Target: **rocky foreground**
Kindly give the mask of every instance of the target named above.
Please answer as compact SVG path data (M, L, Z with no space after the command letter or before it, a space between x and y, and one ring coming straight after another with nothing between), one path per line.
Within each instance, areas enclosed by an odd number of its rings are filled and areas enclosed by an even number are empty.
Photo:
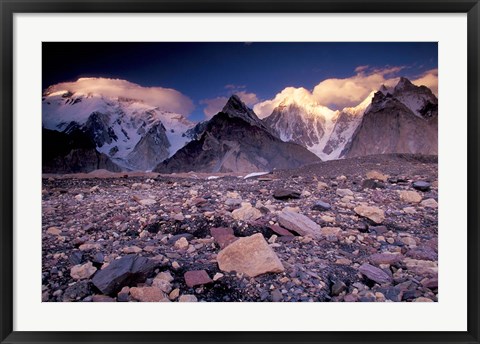
M82 176L44 176L42 193L43 223L43 244L42 301L91 301L96 302L161 301L297 301L324 302L328 301L365 302L403 301L424 302L437 301L438 295L438 190L436 157L405 155L381 155L314 164L300 169L278 171L260 176L214 175L192 173L179 175L94 173Z

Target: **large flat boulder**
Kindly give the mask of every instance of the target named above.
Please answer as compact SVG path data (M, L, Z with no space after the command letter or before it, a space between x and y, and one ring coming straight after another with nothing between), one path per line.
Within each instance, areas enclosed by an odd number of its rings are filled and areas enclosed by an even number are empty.
M258 233L248 237L240 238L226 247L218 253L217 260L220 270L225 271L235 271L240 273L244 273L250 277L254 277L265 273L272 272L276 273L284 271L284 267L278 257L273 250L267 243L262 234Z
M321 227L316 223L306 216L292 211L285 210L278 214L278 220L279 224L287 229L295 232L302 236L308 236L314 238L321 238Z

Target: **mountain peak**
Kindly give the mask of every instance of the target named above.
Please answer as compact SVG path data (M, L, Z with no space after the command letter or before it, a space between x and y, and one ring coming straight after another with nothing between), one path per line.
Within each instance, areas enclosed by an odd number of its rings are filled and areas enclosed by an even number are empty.
M404 77L400 77L400 78L396 86L395 87L394 91L397 92L410 89L416 89L416 86L412 84L410 80Z
M229 99L221 111L231 117L240 118L249 123L260 127L264 128L263 124L257 116L252 109L248 108L244 102L240 99L238 95L233 94Z

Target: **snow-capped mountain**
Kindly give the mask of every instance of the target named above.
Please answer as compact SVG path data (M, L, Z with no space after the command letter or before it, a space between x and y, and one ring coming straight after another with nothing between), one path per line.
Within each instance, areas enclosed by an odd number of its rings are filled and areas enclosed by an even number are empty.
M129 99L111 92L104 94L94 89L90 91L75 91L75 82L70 89L63 89L62 84L50 86L45 92L42 99L42 123L44 128L61 132L66 134L78 129L87 134L95 143L97 152L107 155L111 160L124 169L143 170L149 170L184 146L189 139L185 133L195 125L180 114L166 111L141 99ZM112 82L112 89L119 80L96 78L104 85ZM76 81L84 82L85 78ZM121 80L123 84L128 82Z
M391 105L379 100L381 95L393 99L410 113L420 119L437 118L438 101L432 91L424 86L415 86L407 79L402 77L395 87L389 88L383 85L376 94L374 90L357 106L345 108L341 110L333 111L326 107L315 103L300 103L292 99L286 99L274 109L271 115L263 119L264 123L278 136L284 141L297 143L305 147L324 160L338 159L350 155L346 154L353 149L355 145L361 143L352 141L364 121L365 115L373 111L373 100L375 94L375 111L384 106L392 110ZM431 145L421 148L410 143L410 152L435 152L430 154L436 154L436 149ZM379 124L370 130L382 131L384 125L394 125L397 129L403 125L403 119L397 124ZM367 150L363 150L363 155L372 154ZM398 143L399 150L403 143ZM409 137L410 142L415 138ZM434 146L438 145L435 139ZM423 141L420 137L418 141Z
M282 140L286 142L294 142L305 147L324 160L325 157L322 151L335 124L335 119L338 113L316 103L300 103L293 99L285 98L273 111L271 115L262 120L268 128Z
M199 172L251 172L270 171L274 169L285 169L298 167L303 165L321 161L317 156L300 145L283 141L273 134L259 119L254 112L245 105L235 94L228 101L223 110L216 115L206 123L199 138L190 142L173 156L156 166L155 171L165 173L194 171Z

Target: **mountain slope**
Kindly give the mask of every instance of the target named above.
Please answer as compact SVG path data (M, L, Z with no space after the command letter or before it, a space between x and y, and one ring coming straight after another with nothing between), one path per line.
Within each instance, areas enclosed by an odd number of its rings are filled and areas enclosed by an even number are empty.
M160 161L172 155L190 139L184 134L195 125L181 115L163 110L155 106L150 105L139 99L131 99L110 94L106 96L100 93L96 93L94 89L90 92L73 92L67 89L61 89L55 85L46 90L42 103L42 121L45 128L68 134L74 128L83 131L95 142L96 150L106 155L116 163L126 169L148 170L153 168ZM103 79L99 78L102 83L112 83L113 87L118 80Z
M405 153L438 154L438 113L435 106L431 107L425 116L421 115L420 116L396 97L389 93L385 94L379 91L375 94L370 107L365 113L361 123L352 137L351 141L347 146L341 156L351 157L376 154L395 153ZM409 98L399 98L404 101Z
M284 142L270 132L252 111L245 106L236 96L232 96L222 111L213 117L207 124L199 140L193 140L180 150L172 157L159 164L154 171L163 173L192 171L201 172L245 172L268 171L275 169L283 169L297 167L321 160L302 146L292 143Z

